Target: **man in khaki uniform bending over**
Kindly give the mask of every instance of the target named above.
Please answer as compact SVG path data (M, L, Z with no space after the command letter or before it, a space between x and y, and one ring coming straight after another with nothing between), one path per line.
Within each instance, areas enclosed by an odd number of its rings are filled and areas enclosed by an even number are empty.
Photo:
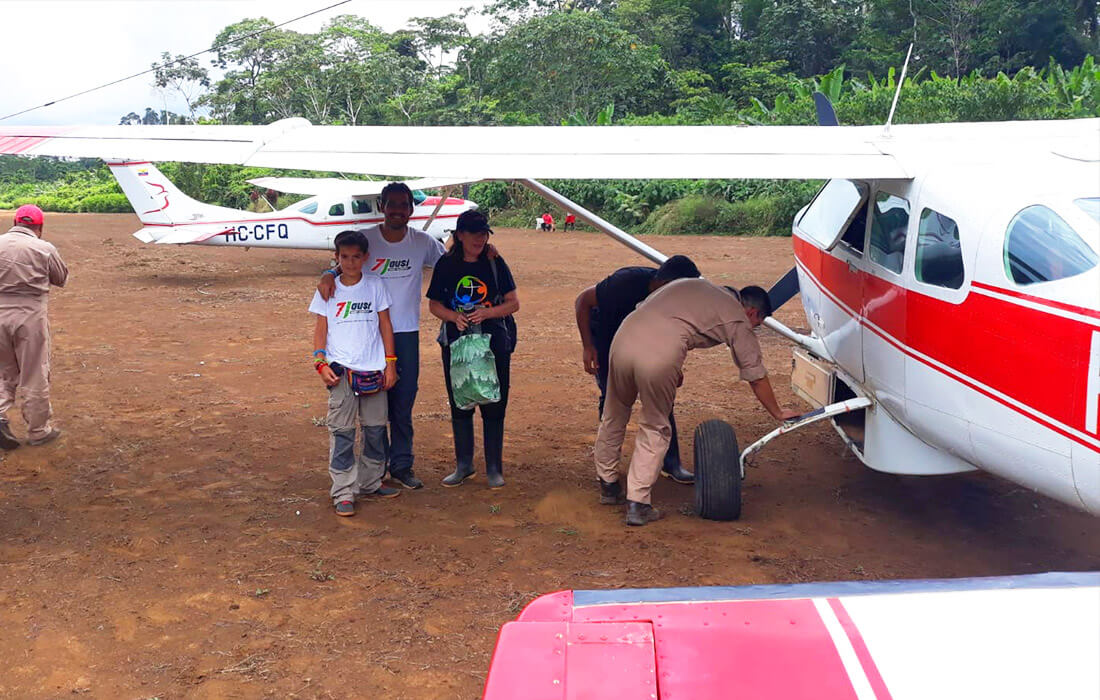
M595 447L595 463L601 486L601 503L609 505L623 503L618 468L625 431L636 397L642 401L634 450L627 477L627 525L642 525L660 518L662 513L650 505L650 495L670 440L669 414L683 379L683 366L688 350L724 344L730 347L741 378L748 381L758 400L776 420L784 420L800 414L779 407L763 365L759 343L753 331L772 311L767 294L761 287L749 286L739 292L701 279L683 279L669 283L651 294L621 325L611 345L606 401Z
M11 431L7 419L7 411L13 406L17 388L23 390L24 400L22 412L28 427L27 445L43 445L60 436L61 430L50 425L49 378L50 337L47 317L47 302L50 285L64 286L69 271L52 243L41 240L44 220L42 210L33 205L23 205L16 211L13 228L0 237L0 447L13 450L20 444Z

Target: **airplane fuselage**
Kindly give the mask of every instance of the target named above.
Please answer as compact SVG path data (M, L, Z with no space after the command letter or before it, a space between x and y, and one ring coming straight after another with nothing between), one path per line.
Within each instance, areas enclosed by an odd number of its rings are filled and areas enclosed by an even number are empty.
M934 168L914 180L851 182L862 198L840 241L830 249L799 223L814 205L810 204L794 225L794 248L803 303L810 328L821 338L837 366L837 400L858 394L875 399L861 426L838 425L853 451L871 468L892 473L937 475L980 468L1100 515L1100 435L1097 424L1100 394L1100 222L1096 218L1100 192L1091 164L1051 163L1040 158L1030 173L999 172L989 166Z

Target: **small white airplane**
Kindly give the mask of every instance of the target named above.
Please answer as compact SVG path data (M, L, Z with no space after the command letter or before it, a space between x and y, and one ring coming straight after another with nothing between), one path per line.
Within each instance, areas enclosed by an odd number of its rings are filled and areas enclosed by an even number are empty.
M151 162L107 159L107 163L144 227L133 236L144 242L160 244L186 244L331 250L334 237L346 228L360 228L379 223L384 219L378 197L387 181L264 177L248 181L262 188L291 193L314 195L282 210L258 213L201 203L187 196L171 183ZM414 192L414 210L409 223L444 242L450 237L456 217L464 211L476 208L477 204L460 198L423 195L421 189L444 188L466 183L470 180L419 179L405 182Z
M796 333L771 317L766 324L796 344L794 389L818 408L801 420L783 427L745 450L738 470L738 454L726 455L738 473L737 489L715 508L737 518L744 461L769 439L819 419L830 419L850 450L870 468L890 473L932 475L982 469L1100 516L1100 119L1029 122L932 124L892 126L476 127L318 127L294 118L266 126L0 127L0 153L232 163L282 168L472 179L516 179L656 263L666 256L530 178L831 178L793 223L796 268L771 292L778 305L800 290L810 333Z

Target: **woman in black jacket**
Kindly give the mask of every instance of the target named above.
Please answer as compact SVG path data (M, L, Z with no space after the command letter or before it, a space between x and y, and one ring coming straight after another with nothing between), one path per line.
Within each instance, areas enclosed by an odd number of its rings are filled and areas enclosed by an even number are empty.
M427 294L431 313L444 322L442 358L446 386L451 409L456 459L456 470L442 480L443 486L456 487L474 474L473 459L474 446L473 419L474 409L462 409L455 406L450 374L450 344L472 325L479 325L481 332L490 334L490 347L494 355L500 390L500 402L481 405L487 480L491 489L504 486L502 458L505 414L509 390L510 358L516 342L514 320L510 317L520 308L515 282L505 261L499 256L490 258L487 252L489 235L493 234L485 215L477 211L466 211L458 217L452 248L436 263Z

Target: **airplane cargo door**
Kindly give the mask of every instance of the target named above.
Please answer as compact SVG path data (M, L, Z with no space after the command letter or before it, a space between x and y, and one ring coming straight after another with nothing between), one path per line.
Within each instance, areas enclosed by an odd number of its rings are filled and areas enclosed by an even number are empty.
M862 290L864 324L862 329L865 381L882 405L898 420L905 416L905 395L906 355L902 348L908 345L906 276L912 263L907 261L906 254L909 225L909 202L901 196L879 188L871 202L865 273Z
M862 382L864 374L860 320L863 290L864 252L867 224L867 194L869 190L867 184L846 180L831 180L805 210L795 227L795 235L812 243L812 248L804 244L795 247L805 270L817 277L811 285L800 284L811 326L821 338L839 366L857 382ZM805 298L812 293L812 300Z

